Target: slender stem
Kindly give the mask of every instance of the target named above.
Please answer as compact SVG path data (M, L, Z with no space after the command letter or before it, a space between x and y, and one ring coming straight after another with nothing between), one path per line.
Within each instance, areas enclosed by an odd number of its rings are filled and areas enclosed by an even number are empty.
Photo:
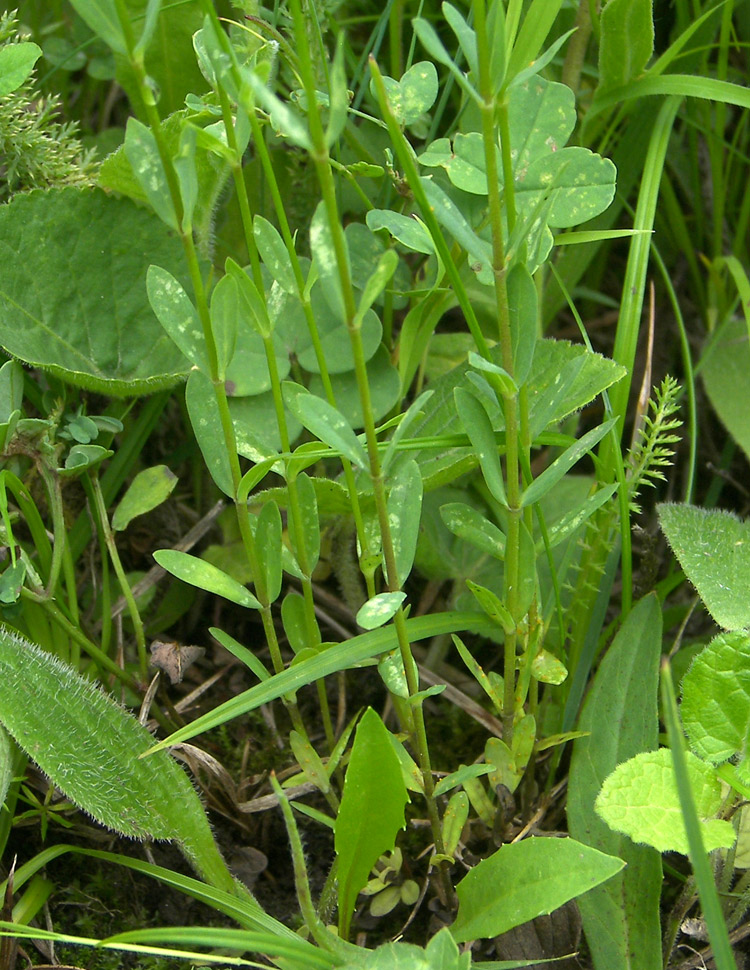
M350 272L347 246L339 213L334 182L321 120L315 96L314 72L306 36L305 25L299 0L291 0L301 74L307 97L308 117L312 146L311 157L318 177L334 250L343 299L345 318L351 344L363 418L370 473L380 529L386 578L389 590L394 591L400 588L395 556L387 509L385 486L381 472L377 438L360 328L356 321L356 305ZM422 706L417 702L413 708L415 729L413 741L421 769L433 836L437 851L442 854L443 844L439 815L433 793L434 788ZM393 619L410 696L414 697L419 692L418 673L412 653L403 613L400 609ZM444 873L443 891L450 897L452 890Z
M148 672L148 663L143 625L137 605L121 562L109 520L104 500L96 472L83 476L82 481L85 490L95 508L102 536L106 545L107 549L133 624L139 661L141 676L145 682Z

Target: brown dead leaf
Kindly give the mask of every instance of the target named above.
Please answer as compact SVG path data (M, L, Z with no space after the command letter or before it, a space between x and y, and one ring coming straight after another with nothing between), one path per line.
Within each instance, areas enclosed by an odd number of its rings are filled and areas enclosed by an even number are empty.
M175 641L164 641L154 640L150 645L151 659L151 665L160 669L168 676L173 685L181 682L187 669L198 659L206 653L203 647L181 645Z

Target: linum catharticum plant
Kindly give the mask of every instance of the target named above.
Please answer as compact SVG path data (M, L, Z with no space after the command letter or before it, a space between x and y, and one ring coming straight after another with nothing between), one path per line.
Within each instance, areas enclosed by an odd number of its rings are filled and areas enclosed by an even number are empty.
M11 358L0 371L3 460L0 511L10 562L0 580L7 630L0 638L0 790L12 809L28 755L73 802L118 833L179 843L203 882L116 854L85 851L147 873L208 903L243 927L234 931L195 927L122 934L112 945L172 944L262 954L287 967L469 967L472 957L457 945L493 937L579 897L588 947L596 967L659 966L661 865L652 817L615 825L610 784L593 806L614 767L657 748L661 607L653 595L632 607L629 515L643 486L659 478L676 443L678 386L668 378L655 393L629 452L622 443L660 174L679 101L667 98L652 126L633 231L574 229L611 211L617 168L597 147L617 128L627 144L629 113L642 81L671 81L659 93L682 94L679 74L662 77L697 28L691 24L654 65L651 3L609 2L600 16L597 92L572 145L589 9L572 35L562 0L493 1L421 11L401 37L397 3L386 5L368 44L357 47L336 25L332 6L294 0L270 13L248 2L223 21L212 1L71 0L71 8L109 55L132 106L122 145L99 166L98 188L59 187L17 195L0 210L3 238L17 240L2 274L0 343ZM170 576L240 608L211 634L259 683L183 726L163 685L149 681L147 635L170 615L151 611L122 561L116 535L169 498L177 479L163 463L139 470L137 458L184 382L184 417L213 485L231 506L231 549L218 556L162 547L153 558ZM297 776L272 784L288 830L305 939L267 914L226 866L190 782L164 750L276 700L283 704ZM380 876L413 849L399 834L411 818L426 818L421 896L434 896L447 924L424 948L396 942L370 952L349 943L358 895L365 887L386 912ZM633 236L612 360L582 345L543 337L547 305L579 279L596 247L617 234ZM431 743L446 685L429 672L452 643L491 707L494 736L453 763ZM529 837L501 846L509 801L525 814L560 781L563 747L573 739L568 838ZM370 706L337 725L326 680L343 672L356 684L363 664L375 665L395 715L386 723ZM333 832L335 859L320 900L313 900L295 810ZM344 590L351 636L318 619L323 596L315 574L325 556ZM51 890L37 873L69 846L54 846L14 872L31 918ZM29 83L38 48L22 41L0 51L7 94ZM125 699L165 729L159 742L89 683L117 678ZM95 593L81 602L77 580L92 531L103 562ZM622 624L581 710L610 604ZM90 511L67 528L62 484L79 480ZM162 646L157 660L178 683L193 653ZM256 613L266 646L242 644L231 621ZM449 589L438 609L415 615L424 578ZM671 807L687 814L687 842L696 873L705 858L690 840L690 784ZM315 805L289 801L285 789L303 780L320 793ZM496 841L472 869L463 860L468 839ZM726 83L710 95L744 105L742 90ZM108 397L106 414L89 413L89 394ZM252 965L248 960L201 952L195 959ZM575 415L597 399L605 402L585 424ZM729 845L728 821L716 817L720 842ZM663 527L683 562L665 511ZM612 596L621 563L622 601ZM129 398L149 395L131 415ZM412 887L389 896L413 901ZM67 246L40 245L53 234Z

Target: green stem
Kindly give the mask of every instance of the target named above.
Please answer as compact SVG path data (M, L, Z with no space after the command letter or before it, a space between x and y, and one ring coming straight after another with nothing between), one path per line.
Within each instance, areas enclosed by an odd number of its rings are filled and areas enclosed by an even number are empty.
M319 181L335 255L343 299L346 323L352 350L363 418L370 473L380 529L387 585L392 592L400 588L387 510L385 486L381 472L377 438L361 336L360 326L356 324L356 305L349 267L347 246L339 213L334 182L323 129L315 96L314 73L306 37L305 25L299 0L292 0L291 5L301 73L307 97L308 117L312 146L311 156ZM433 792L434 788L422 706L418 702L413 707L415 730L413 740L421 770L436 851L442 854L443 844L439 815ZM410 697L415 697L419 691L418 674L407 631L403 611L399 610L393 619ZM453 895L446 873L443 869L443 889L448 898Z
M143 625L138 608L121 562L112 531L98 478L95 472L83 476L82 481L85 490L96 511L102 536L107 549L133 624L138 654L141 676L145 683L148 675L148 662Z

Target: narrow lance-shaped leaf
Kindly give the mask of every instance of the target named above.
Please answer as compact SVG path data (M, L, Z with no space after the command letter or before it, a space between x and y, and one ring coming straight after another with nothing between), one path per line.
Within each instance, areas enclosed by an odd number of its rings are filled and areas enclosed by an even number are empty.
M592 429L561 455L533 481L523 493L521 501L521 506L525 507L539 501L577 462L601 440L616 423L618 419L612 419L605 422L597 428Z
M335 408L322 399L315 396L293 382L285 382L283 386L284 401L301 423L326 444L365 470L369 468L369 461L362 445L345 417Z
M507 501L497 445L491 423L485 407L476 397L463 388L457 387L454 393L457 410L464 430L469 437L477 454L486 484L494 498L507 508Z
M474 867L458 885L459 913L450 931L457 942L494 937L541 915L549 913L615 875L624 865L622 860L598 851L569 838L554 838L532 837L513 844L506 845Z
M423 492L422 480L418 464L414 459L410 459L399 468L394 478L387 502L388 517L397 573L396 577L388 576L389 584L401 587L405 583L413 564L419 533Z
M393 849L397 833L405 826L404 811L408 798L399 762L389 739L389 733L376 713L369 707L358 725L347 771L339 811L335 825L335 847L339 865L338 873L339 927L341 938L346 938L357 895L367 882L370 870L382 853Z
M247 608L260 609L260 603L245 587L213 564L178 550L165 549L154 552L153 557L160 566L179 579L208 592L214 593Z

